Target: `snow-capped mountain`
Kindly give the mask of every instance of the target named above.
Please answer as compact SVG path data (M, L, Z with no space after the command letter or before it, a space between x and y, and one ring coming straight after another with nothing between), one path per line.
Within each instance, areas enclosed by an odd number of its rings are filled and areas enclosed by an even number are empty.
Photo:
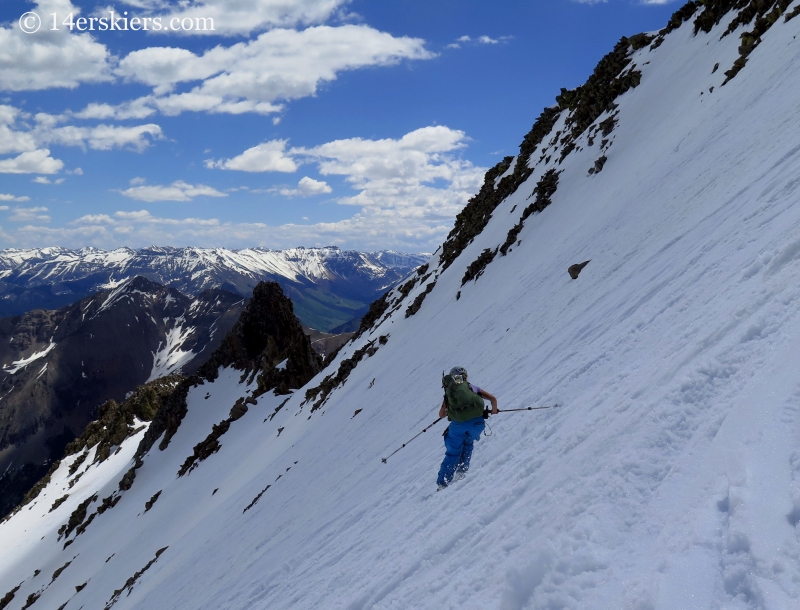
M0 316L17 314L37 308L54 309L100 290L114 287L124 280L138 275L172 287L187 295L196 295L206 289L220 288L246 296L251 294L254 286L261 280L278 281L295 304L297 314L306 325L323 331L330 331L362 315L368 305L406 275L427 260L429 255L406 254L389 251L366 253L341 250L337 247L319 248L297 248L281 251L256 248L242 250L190 248L154 247L136 250L125 248L107 251L90 248L71 250L53 247L33 250L0 250Z
M220 360L214 373L186 391L117 446L108 459L94 464L95 446L66 457L27 505L0 526L0 593L7 609L221 609L578 609L582 610L787 609L800 608L800 379L797 369L800 328L800 116L793 105L800 92L800 5L795 1L735 2L716 0L684 5L661 32L622 39L583 87L564 92L538 119L516 155L489 171L483 188L460 214L448 239L419 272L372 305L357 336L308 384L288 397L267 391L232 360ZM433 425L441 400L440 373L456 364L468 368L470 380L498 396L501 409L561 405L557 408L495 415L478 443L467 478L435 493L445 422ZM588 261L576 280L567 268Z
M1 507L4 514L16 504L27 489L47 470L49 463L60 458L65 445L82 432L88 423L97 417L97 407L108 400L120 401L141 383L175 372L191 373L210 356L236 321L245 304L242 296L218 289L205 290L193 298L141 277L136 277L57 311L39 310L0 320L0 473Z

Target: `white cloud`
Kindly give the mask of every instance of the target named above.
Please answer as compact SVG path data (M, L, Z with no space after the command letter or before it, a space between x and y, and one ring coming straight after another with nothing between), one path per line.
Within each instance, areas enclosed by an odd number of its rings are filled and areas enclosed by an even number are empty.
M88 214L90 215L85 215L71 222L70 224L114 224L115 221L107 214Z
M0 90L12 91L35 90L54 88L74 88L83 83L112 81L111 68L113 58L106 47L87 34L71 34L67 28L62 28L58 31L50 31L51 24L43 23L39 31L33 34L24 33L15 20L9 27L0 27ZM53 13L65 16L71 12L77 16L81 11L67 0L39 0L33 10L46 18Z
M434 56L424 48L424 41L407 37L396 37L363 25L345 25L340 27L318 26L302 30L276 29L262 34L252 41L238 43L229 47L217 46L199 56L185 49L170 47L152 47L132 52L121 61L115 73L127 80L145 84L153 88L153 94L114 106L102 103L91 104L74 115L79 118L109 119L144 118L158 112L167 115L176 115L186 111L238 114L245 113L271 114L284 110L280 102L315 95L320 83L335 81L339 72L371 66L391 65L405 59L427 59ZM190 91L175 92L177 84L199 82Z
M195 244L243 247L258 245L269 247L320 246L332 243L363 249L395 248L416 251L436 248L452 227L453 218L482 184L484 170L460 158L459 153L469 141L463 132L442 126L432 126L413 131L401 137L375 140L359 138L338 140L307 148L292 148L282 141L274 141L272 151L280 153L277 158L297 165L313 163L322 176L341 176L353 190L350 196L338 197L335 201L342 205L357 206L349 218L333 222L311 223L307 216L297 223L273 226L257 222L245 223L227 222L218 218L168 218L155 215L147 210L87 213L63 227L50 227L34 219L7 236L6 242L22 246L33 246L44 242L75 246L117 247L121 244L143 246L154 243L184 245ZM179 181L169 185L149 186L134 178L124 195L143 201L187 201L199 196L225 197L225 193L208 186ZM304 176L295 189L285 189L293 195L331 192L327 182ZM232 158L247 167L272 167L275 163L252 153L248 158L244 154ZM238 189L240 197L250 197L253 189ZM222 167L228 160L210 162ZM41 211L29 215L42 216Z
M331 193L333 189L324 181L319 181L306 176L300 180L296 189L281 189L279 194L286 196L310 196Z
M226 197L228 195L208 186L200 184L196 185L192 185L182 181L177 181L167 186L158 185L148 186L144 185L140 186L133 186L125 190L119 192L124 196L141 201L149 202L166 201L189 201L195 197L199 196Z
M140 152L150 145L151 141L163 139L162 128L155 123L131 126L121 126L101 124L94 127L58 124L69 118L68 115L54 115L39 113L33 116L9 105L0 105L0 153L33 152L42 147L54 144L102 150L109 150L113 148L129 148ZM82 169L76 168L72 173L82 175Z
M50 222L50 216L41 213L49 211L47 207L34 207L30 208L16 207L12 209L14 213L8 220L15 222Z
M31 197L25 196L16 196L9 194L0 194L0 201L5 201L24 202L29 201ZM6 210L9 208L7 206L3 206L1 209Z
M173 18L194 20L198 18L213 19L215 32L194 31L180 32L189 35L206 35L210 34L225 35L245 35L255 31L276 27L288 27L298 25L308 25L323 22L349 0L216 0L203 2L202 0L191 3L181 1L169 3L173 10L161 13L163 23L167 24ZM130 5L157 4L151 0L126 0Z
M72 170L66 170L67 175L68 174L77 175L83 175L83 170L79 167Z
M502 36L497 38L493 38L487 35L483 35L473 38L467 35L465 35L460 37L454 42L448 45L447 48L457 49L461 47L461 44L471 43L480 44L488 44L493 45L502 43L511 40L514 36Z
M129 127L102 124L92 127L83 127L71 125L46 129L36 132L36 139L43 143L52 143L70 146L88 147L97 150L109 150L115 148L129 148L140 152L149 146L152 140L163 139L162 128L156 124L147 124Z
M142 177L135 177L129 180L129 184L132 186L136 186L144 184L146 181L146 179Z
M295 172L298 167L294 160L285 154L286 140L273 140L258 145L248 149L238 156L224 160L208 160L204 163L208 169L221 169L251 172L265 172L269 171L288 172Z
M50 185L52 184L57 185L62 184L65 180L64 178L60 178L52 181L45 176L37 176L32 182L39 184L43 184Z
M357 192L354 196L337 198L339 204L358 206L362 209L352 217L339 222L308 225L288 225L272 230L273 239L282 234L294 235L297 243L358 242L383 247L388 243L400 245L412 243L427 248L443 238L451 228L452 220L469 198L480 188L485 170L459 158L454 154L466 145L467 138L463 132L442 126L432 126L413 131L398 139L371 140L356 138L334 141L311 148L293 148L285 152L283 141L279 141L281 153L295 162L317 163L321 175L342 175ZM296 189L282 189L283 195L300 195L302 190L330 188L327 183L304 177ZM214 167L223 167L227 161L211 162ZM241 234L250 234L250 230L240 226ZM253 229L255 237L260 229Z
M62 169L64 164L61 160L51 158L49 149L40 149L28 152L25 152L14 158L9 158L0 160L0 173L28 173L51 174L56 173Z
M142 223L158 225L182 225L208 227L217 227L220 223L218 219L209 219L187 218L178 219L170 218L164 218L152 216L148 210L141 210L139 211L129 212L119 211L115 213L115 217L123 221L133 221L137 223Z

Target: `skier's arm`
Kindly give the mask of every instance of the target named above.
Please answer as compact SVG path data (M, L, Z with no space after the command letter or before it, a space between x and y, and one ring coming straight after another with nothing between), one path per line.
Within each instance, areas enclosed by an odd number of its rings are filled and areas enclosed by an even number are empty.
M495 414L499 413L497 401L496 397L490 393L482 389L481 388L480 395L481 397L486 399L490 401L492 406L491 414Z
M440 418L445 418L447 415L447 404L445 400L443 400L443 401L438 414Z

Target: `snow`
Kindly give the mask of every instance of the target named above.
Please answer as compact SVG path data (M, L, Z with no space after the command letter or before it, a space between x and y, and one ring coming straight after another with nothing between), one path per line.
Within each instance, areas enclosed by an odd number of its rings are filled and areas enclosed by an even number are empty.
M13 362L9 365L3 365L3 371L11 375L12 375L33 362L44 357L58 345L52 342L52 339L46 348L27 357Z
M668 36L658 50L641 49L633 58L643 73L642 84L618 99L620 119L602 173L586 174L601 152L582 138L563 164L538 165L528 182L496 209L487 227L439 279L416 315L405 319L405 308L426 287L418 285L380 327L343 349L329 368L309 384L315 386L369 340L389 335L313 415L301 389L270 419L285 397L266 393L220 438L221 448L185 477L176 478L179 467L240 397L253 391L238 371L222 370L217 381L190 389L186 417L165 452L153 447L118 505L98 517L66 550L56 541L58 528L86 496L107 497L130 466L137 438L81 478L62 507L46 512L65 489L64 463L36 503L0 525L0 594L22 584L8 610L18 610L67 560L77 558L32 607L102 608L128 578L169 547L113 610L148 608L205 609L481 609L783 610L800 607L800 382L796 364L800 359L800 116L789 102L800 94L800 80L789 78L800 61L799 20L780 19L751 55L746 68L722 88L722 73L737 58L738 32L719 41L727 19L707 35L691 36L691 21ZM472 381L498 396L501 409L562 403L559 409L500 414L489 419L492 434L479 440L467 478L436 494L435 478L443 453L442 422L382 464L382 459L434 420L441 398L439 371L464 365ZM541 175L552 166L563 171L551 207L529 218L508 256L497 256L477 281L460 286L465 269L483 250L502 244ZM592 260L574 282L565 272L570 263ZM163 493L148 513L143 506L158 490Z
M188 362L196 355L193 351L180 349L184 342L196 329L190 326L184 327L185 318L181 317L174 321L174 326L166 332L165 342L159 344L157 351L153 353L153 367L147 380L148 382L171 373L179 371L182 366Z

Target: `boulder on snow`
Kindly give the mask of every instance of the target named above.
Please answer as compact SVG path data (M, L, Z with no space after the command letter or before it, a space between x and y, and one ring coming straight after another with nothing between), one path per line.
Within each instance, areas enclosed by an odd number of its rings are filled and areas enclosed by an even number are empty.
M581 263L572 265L568 268L568 272L570 276L573 280L578 278L581 271L591 260L588 260Z

